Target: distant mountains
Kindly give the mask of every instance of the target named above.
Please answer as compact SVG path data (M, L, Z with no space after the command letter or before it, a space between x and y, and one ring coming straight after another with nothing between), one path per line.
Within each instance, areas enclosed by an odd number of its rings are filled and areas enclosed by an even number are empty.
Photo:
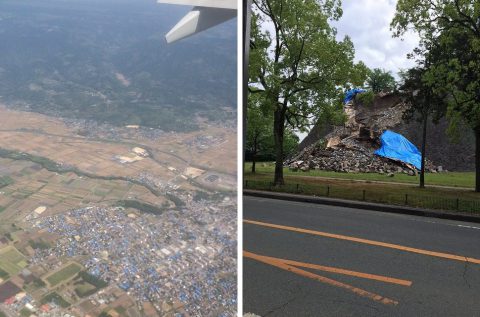
M165 44L164 35L191 8L183 6L160 5L153 0L118 1L64 0L8 0L0 2L0 103L47 114L72 118L91 119L118 125L135 124L159 128L164 130L185 131L196 129L194 118L198 115L214 120L222 121L235 114L230 111L222 111L224 107L236 108L236 21L231 21L193 37L171 45Z

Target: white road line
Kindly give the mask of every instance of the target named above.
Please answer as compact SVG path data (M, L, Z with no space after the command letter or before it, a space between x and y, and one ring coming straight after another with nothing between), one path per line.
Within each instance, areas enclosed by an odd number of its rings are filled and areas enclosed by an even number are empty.
M459 227L473 229L480 230L480 227L469 226L461 225L456 225Z

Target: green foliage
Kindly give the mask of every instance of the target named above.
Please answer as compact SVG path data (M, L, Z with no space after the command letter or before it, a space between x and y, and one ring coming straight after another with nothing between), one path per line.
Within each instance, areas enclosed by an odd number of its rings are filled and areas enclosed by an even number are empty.
M203 200L209 200L210 196L209 194L203 191L198 191L198 189L195 193L194 198L193 196L193 201L197 202Z
M131 208L136 209L142 212L149 213L157 215L161 215L165 210L165 208L156 206L150 204L135 200L122 200L117 202L118 206L120 206L126 208Z
M30 246L34 249L38 249L43 250L48 249L51 247L50 244L42 240L36 240L38 241L30 240L28 242Z
M423 79L434 90L447 92L448 105L447 116L454 118L453 122L458 122L457 118L461 116L470 126L474 130L476 139L480 139L480 76L480 27L478 23L480 19L480 5L478 1L456 0L398 0L397 5L397 10L391 25L395 32L395 36L401 36L412 27L420 37L420 49L416 50L414 54L429 57L435 57ZM476 191L480 193L480 159L476 159L477 180ZM476 147L476 158L480 157L480 149Z
M396 88L396 82L390 71L387 71L383 69L378 68L374 68L368 72L368 76L366 82L366 86L374 92L372 93L388 92L393 92Z
M88 283L91 284L99 289L103 288L109 285L108 284L106 281L105 281L85 271L82 271L78 273L78 276Z
M429 75L430 65L426 65L423 61L424 65L420 64L416 67L404 71L401 75L403 81L402 88L403 95L405 96L411 107L404 113L404 119L410 120L417 115L419 123L429 118L436 123L446 114L446 95L442 94L428 83L427 79Z
M375 95L373 91L367 91L356 95L356 98L363 106L370 107L373 105L374 101Z
M357 65L353 64L354 50L352 42L348 36L337 42L335 29L330 26L330 21L339 19L342 13L340 1L336 0L254 0L251 32L251 51L249 69L249 85L251 90L261 95L261 104L272 114L277 166L281 166L284 158L283 147L283 138L286 124L295 130L306 131L312 120L319 118L324 109L332 106L332 101L340 99L343 92L342 87L350 83L362 81L362 73L366 68L363 64ZM278 168L278 172L275 176L275 182L283 183L282 169ZM264 24L272 26L265 29Z
M321 149L325 149L328 143L328 141L326 139L322 138L318 140L315 143L315 147Z
M186 204L182 199L171 193L166 193L166 197L175 204L176 207L182 207L186 205Z
M75 293L80 297L86 297L91 295L95 293L99 290L109 285L107 282L85 271L78 272L77 278L81 279L74 284L78 286L75 289Z
M247 159L253 159L261 161L267 160L271 160L275 158L275 150L273 130L273 119L272 112L268 110L260 94L250 94L247 115L246 151L246 155ZM297 150L299 139L290 126L285 127L283 145L284 157L287 157Z

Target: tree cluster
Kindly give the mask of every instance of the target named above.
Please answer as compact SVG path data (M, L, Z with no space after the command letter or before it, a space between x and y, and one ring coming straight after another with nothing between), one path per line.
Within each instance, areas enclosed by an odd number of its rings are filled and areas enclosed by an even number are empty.
M414 103L423 104L423 115L431 112L432 98L441 98L446 104L446 109L434 110L439 114L446 113L450 121L452 128L461 120L467 123L473 129L476 140L476 191L480 193L480 2L472 0L398 0L396 12L391 24L395 36L403 36L407 31L412 30L420 36L420 46L410 55L420 61L418 69L410 74L411 79L417 81L420 94Z

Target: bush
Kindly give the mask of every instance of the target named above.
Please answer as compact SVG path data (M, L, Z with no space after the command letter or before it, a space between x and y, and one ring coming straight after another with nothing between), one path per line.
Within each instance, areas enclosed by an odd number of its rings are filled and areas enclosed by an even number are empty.
M372 91L368 91L363 93L357 94L356 99L359 102L364 106L369 107L373 105L375 95Z

